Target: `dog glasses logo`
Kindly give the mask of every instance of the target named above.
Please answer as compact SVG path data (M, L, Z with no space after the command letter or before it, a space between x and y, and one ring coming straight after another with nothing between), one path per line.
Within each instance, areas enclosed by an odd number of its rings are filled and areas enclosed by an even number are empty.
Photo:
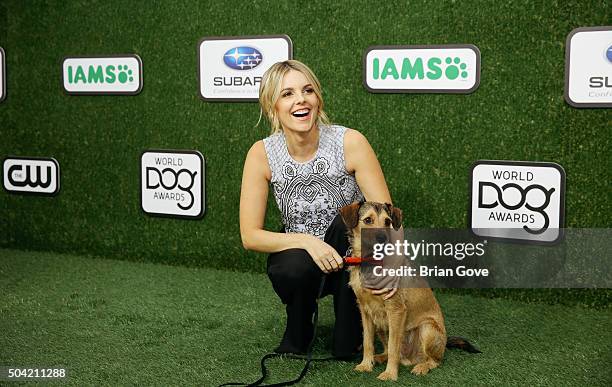
M223 58L226 65L231 68L237 70L247 70L252 69L256 67L262 62L263 58L261 52L254 48L246 46L242 46L238 47L235 47L229 50L225 53Z
M472 169L471 190L471 228L478 235L549 243L556 242L560 234L558 230L563 227L564 189L565 173L559 165L553 163L485 161L478 161ZM501 235L501 229L506 230L506 235Z
M171 191L177 188L190 196L187 201L183 194L176 195L176 199L180 199L182 201L176 203L179 208L183 210L188 210L193 207L194 201L194 196L191 190L194 184L197 173L196 171L192 172L186 169L180 169L178 172L171 168L165 168L160 172L159 168L151 167L146 167L146 189L158 189L161 185L166 191ZM166 194L171 200L175 199L174 193ZM188 204L183 204L180 202L185 202ZM160 198L164 195L160 194Z
M548 229L549 223L549 218L546 211L551 201L551 197L556 188L547 189L541 185L537 184L530 185L524 188L517 184L513 183L504 184L501 188L495 183L479 181L478 202L478 208L487 209L495 209L500 205L507 210L519 210L522 206L531 211L540 214L544 220L543 224L539 230L530 229L528 225L524 225L523 229L532 234L540 234ZM491 203L484 203L486 195L484 190L488 187L494 189L496 193L496 197ZM504 197L508 200L515 196L510 190L514 189L520 194L520 200L515 204L509 204L504 201ZM533 214L527 215L521 213L520 220L524 223L532 224L536 222ZM509 213L503 214L495 214L491 212L490 218L501 220L517 217L508 217ZM543 193L544 197L544 201L540 200L536 195L527 195L531 190L537 190ZM526 201L529 198L540 205L535 206ZM533 173L527 173L533 177Z
M203 215L203 187L204 159L198 151L146 151L141 158L141 205L144 212L153 215L198 218Z
M55 195L59 190L59 165L55 159L49 158L27 158L9 157L4 160L3 167L3 184L5 189L10 192L17 193L28 193L44 195Z

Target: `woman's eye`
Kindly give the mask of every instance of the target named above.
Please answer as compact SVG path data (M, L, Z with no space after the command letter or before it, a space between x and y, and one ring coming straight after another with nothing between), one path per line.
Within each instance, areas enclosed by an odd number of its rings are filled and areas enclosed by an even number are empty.
M286 92L282 94L282 97L287 97L291 95L291 92Z
M314 92L314 89L310 88L308 88L303 91L307 94L310 94Z
M372 223L372 219L369 217L368 217L364 219L364 223L366 224L370 224Z

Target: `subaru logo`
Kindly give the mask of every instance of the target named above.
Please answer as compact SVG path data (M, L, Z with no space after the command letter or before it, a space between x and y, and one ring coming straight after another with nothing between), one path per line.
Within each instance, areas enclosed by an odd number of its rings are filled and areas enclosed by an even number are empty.
M252 69L258 66L261 62L263 58L260 52L256 49L251 47L244 46L242 47L237 47L229 49L224 55L224 63L229 67L233 69L240 70Z
M608 47L608 48L606 52L606 56L608 60L608 61L612 63L612 46Z

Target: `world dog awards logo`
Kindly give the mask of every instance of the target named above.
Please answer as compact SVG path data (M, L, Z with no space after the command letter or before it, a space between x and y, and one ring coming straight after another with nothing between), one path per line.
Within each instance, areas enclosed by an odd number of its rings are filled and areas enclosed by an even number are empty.
M198 218L202 217L204 213L204 159L201 153L197 151L145 151L141 157L141 207L145 213L153 215Z
M19 193L28 193L44 195L54 195L58 193L60 188L60 181L59 164L54 158L33 158L7 157L3 163L3 186L8 192Z
M127 55L125 56L103 57L78 57L66 58L63 63L63 85L66 92L70 94L123 94L134 95L139 93L142 88L142 63L140 59L137 55Z
M288 36L274 36L239 37L225 38L203 38L200 42L198 47L200 95L204 100L246 100L257 101L259 96L259 88L263 75L268 68L275 63L292 58L292 43Z
M565 193L565 172L561 166L554 163L499 161L477 161L472 169L471 184L471 212L470 227L475 234L480 236L550 243L556 243L560 238L563 225Z
M424 92L447 93L471 93L478 87L480 79L480 52L476 46L470 45L448 45L444 46L378 46L368 48L364 56L364 86L371 92Z
M0 102L1 102L5 99L6 95L5 73L5 53L2 47L0 47Z
M574 29L568 36L566 44L565 97L567 103L575 107L612 107L612 27L587 27Z

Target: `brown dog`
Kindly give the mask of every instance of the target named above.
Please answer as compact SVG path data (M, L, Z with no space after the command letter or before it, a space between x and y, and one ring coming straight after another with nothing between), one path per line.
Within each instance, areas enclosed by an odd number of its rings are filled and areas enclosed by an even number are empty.
M443 315L431 289L423 282L424 287L401 288L390 298L384 301L382 295L375 295L363 287L360 268L353 266L350 270L350 284L357 297L363 325L363 361L354 369L361 372L372 372L374 362L387 362L386 370L377 377L382 380L397 380L399 364L414 365L411 373L422 376L441 363L447 344L447 339ZM402 213L400 209L387 204L364 202L351 204L340 209L340 213L348 230L353 256L361 258L361 230L365 228L400 229L402 222ZM463 339L453 337L448 340L448 347L459 347L470 352L480 352ZM374 355L375 331L384 345L384 354Z

